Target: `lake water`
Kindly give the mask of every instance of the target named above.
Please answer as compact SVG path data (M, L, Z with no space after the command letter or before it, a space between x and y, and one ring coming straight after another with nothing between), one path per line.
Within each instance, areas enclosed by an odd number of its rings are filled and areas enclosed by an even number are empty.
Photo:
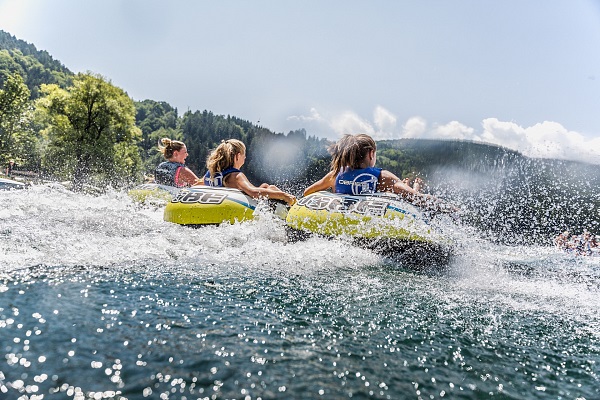
M455 242L454 256L442 273L424 274L343 241L315 239L288 244L282 222L267 217L240 225L191 229L163 222L161 207L138 207L122 192L98 196L71 193L57 186L38 186L0 194L0 399L92 399L115 398L140 399L342 399L443 399L600 399L600 259L563 254L551 247L505 247L485 241L474 231L443 220L439 222Z

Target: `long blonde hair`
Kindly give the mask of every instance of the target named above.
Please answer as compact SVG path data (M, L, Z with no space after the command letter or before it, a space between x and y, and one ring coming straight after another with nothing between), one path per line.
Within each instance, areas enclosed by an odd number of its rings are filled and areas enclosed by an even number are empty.
M232 166L236 155L239 154L246 154L246 146L240 140L234 139L230 139L221 142L218 147L211 152L207 159L206 165L211 177L213 180L217 172L220 172Z
M159 149L166 160L170 159L173 155L175 151L180 151L186 145L182 142L168 138L160 138L158 145Z
M347 167L354 169L359 169L363 161L371 150L376 150L376 143L369 135L363 134L359 134L355 135L345 134L339 141L329 146L328 150L332 156L331 165L331 169L336 177L341 171Z

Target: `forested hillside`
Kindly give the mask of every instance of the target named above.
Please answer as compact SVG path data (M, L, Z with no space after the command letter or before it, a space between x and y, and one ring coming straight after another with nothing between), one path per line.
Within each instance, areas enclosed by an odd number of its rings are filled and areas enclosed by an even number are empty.
M33 45L18 39L3 30L0 30L0 87L4 86L6 80L9 75L16 72L22 77L30 92L31 99L35 99L39 97L40 84L57 84L63 88L69 86L72 82L72 78L74 74L58 61L53 59L49 53L43 50L39 50Z
M114 87L108 79L91 73L75 75L47 53L0 30L0 163L4 166L9 159L16 159L18 169L32 171L47 179L72 180L75 189L90 184L100 187L127 187L142 181L162 159L156 144L163 136L181 140L187 144L189 155L187 163L199 176L205 172L205 161L210 151L223 140L236 137L246 144L248 152L244 171L254 184L273 183L299 196L306 186L323 176L329 169L328 142L302 129L285 133L277 133L238 117L213 114L209 111L187 111L180 116L177 109L165 102L153 100L134 101L128 97L124 89ZM390 170L402 178L420 176L427 182L426 190L460 206L464 211L462 220L479 228L492 239L508 243L546 243L561 230L569 229L579 234L584 228L600 235L600 166L566 161L530 159L513 150L472 142L402 139L378 142L378 166ZM96 107L94 113L77 113L87 108ZM97 93L101 102L91 97L90 93Z
M140 145L144 156L146 171L149 175L161 160L157 145L159 138L168 137L185 141L189 154L187 161L188 166L199 175L205 172L205 162L210 152L223 140L234 138L243 141L247 147L247 157L244 169L250 180L257 182L274 182L290 190L307 182L316 179L326 172L329 165L326 140L308 135L304 129L283 134L274 132L245 120L230 116L216 115L209 111L188 111L182 117L177 117L177 110L166 103L148 100L136 103L137 110L136 123L141 129L143 138Z

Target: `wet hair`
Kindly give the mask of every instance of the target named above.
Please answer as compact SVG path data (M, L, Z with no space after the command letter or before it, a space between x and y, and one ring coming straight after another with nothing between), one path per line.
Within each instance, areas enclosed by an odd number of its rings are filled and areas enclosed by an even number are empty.
M335 176L348 167L354 169L359 169L363 161L371 150L376 150L376 143L369 135L363 134L354 135L346 134L338 141L327 148L332 156L331 169Z
M233 166L234 160L237 154L246 154L246 146L240 140L234 139L230 139L221 142L211 153L208 157L206 164L212 180L217 172L221 172L229 167Z
M183 142L167 138L163 138L159 140L158 146L160 151L163 155L166 160L170 159L173 155L175 151L180 151L185 145Z

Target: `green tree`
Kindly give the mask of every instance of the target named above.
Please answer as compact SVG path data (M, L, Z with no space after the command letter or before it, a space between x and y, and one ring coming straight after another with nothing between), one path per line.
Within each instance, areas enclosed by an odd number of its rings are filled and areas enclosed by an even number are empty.
M11 158L17 158L22 159L23 155L20 150L24 145L31 133L27 131L27 126L30 112L30 105L29 100L30 92L19 74L13 73L7 77L3 87L0 91L0 161L3 165Z
M38 109L45 116L48 126L44 131L47 143L43 160L43 166L45 170L56 176L71 180L75 190L81 190L84 184L89 182L103 186L110 185L119 186L140 180L142 164L137 145L141 138L141 132L135 125L135 109L133 101L123 90L114 86L99 75L89 73L76 75L72 86L64 90L54 84L42 86L41 90L44 97L38 100Z

